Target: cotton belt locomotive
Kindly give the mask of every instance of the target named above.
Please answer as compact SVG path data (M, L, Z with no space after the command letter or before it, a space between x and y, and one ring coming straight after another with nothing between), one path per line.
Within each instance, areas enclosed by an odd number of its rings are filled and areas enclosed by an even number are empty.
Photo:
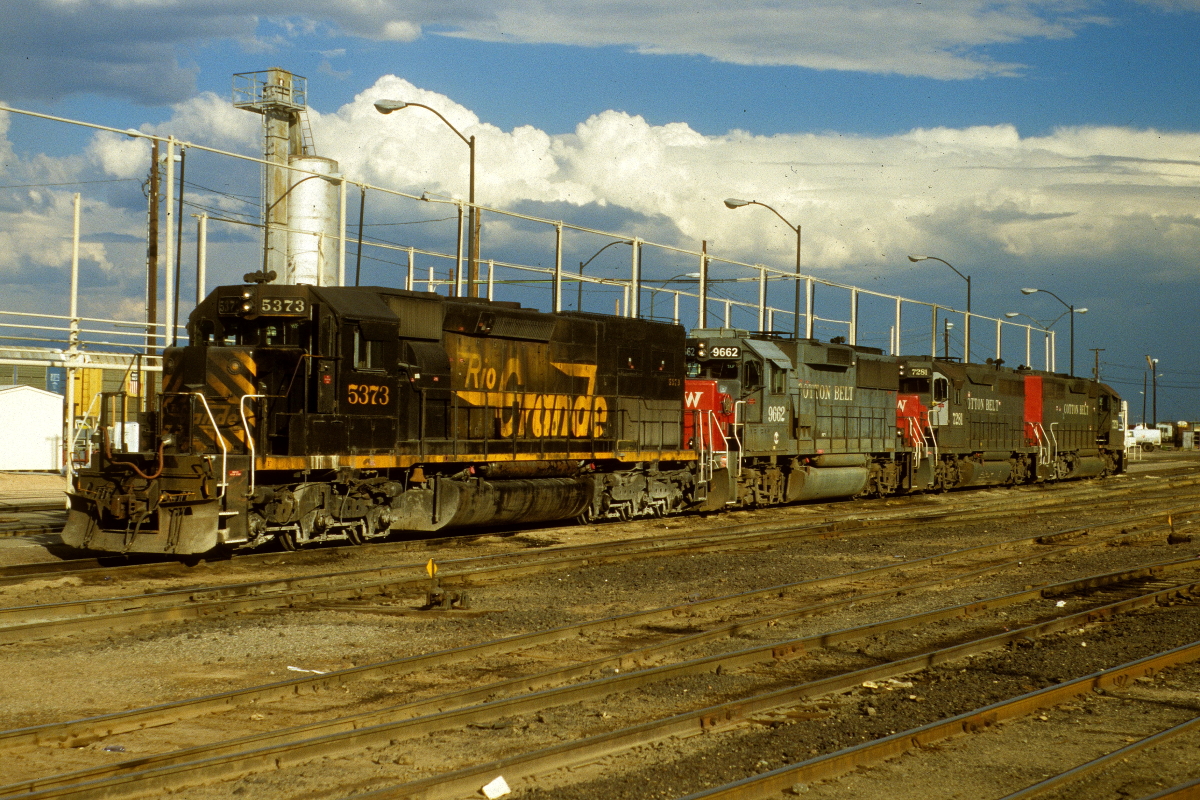
M400 531L419 532L560 520L600 521L837 498L1102 476L1123 470L1121 399L1098 382L1021 368L882 354L876 349L728 329L685 330L678 325L579 312L544 313L507 303L377 287L323 287L260 283L216 288L189 316L187 345L164 350L162 390L137 442L122 433L136 399L114 392L101 396L100 446L75 476L63 542L75 547L110 552L194 554L258 547L275 540L288 550L334 539L362 543Z

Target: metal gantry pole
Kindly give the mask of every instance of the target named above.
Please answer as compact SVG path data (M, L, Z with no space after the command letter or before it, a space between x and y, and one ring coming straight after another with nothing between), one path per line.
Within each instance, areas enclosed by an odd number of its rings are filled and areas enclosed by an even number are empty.
M964 352L963 363L970 363L970 344L971 322L971 313L968 311L964 313Z
M338 257L338 287L345 287L346 258L347 242L346 236L347 220L347 182L344 175L340 177L339 190L340 233Z
M933 358L936 358L937 348L937 313L939 308L936 304L931 307L931 353Z
M766 331L765 318L766 296L766 269L758 264L759 273L758 290L757 325L759 332Z
M65 433L66 443L65 474L68 490L72 489L73 469L73 456L75 432L75 382L79 335L78 298L79 248L81 213L81 194L75 193L73 197L73 224L69 308L70 318L69 341L67 359L67 382L65 404ZM70 508L69 498L66 503L66 509Z
M703 240L700 258L700 275L698 287L698 300L697 327L701 329L707 328L708 276L707 240Z
M456 261L455 278L453 288L453 295L456 297L462 297L463 264L464 209L463 205L460 201L457 205L457 226L456 253Z
M196 301L198 306L203 300L205 295L206 279L207 239L207 225L208 217L205 212L198 216L197 241L197 265L196 288Z
M901 351L901 326L902 304L901 298L895 297L895 334L892 355L899 356Z
M814 316L815 294L815 283L813 278L805 278L805 315L806 319L805 332L805 337L809 339L814 338Z
M859 293L857 289L851 289L850 312L849 335L849 344L853 346L857 345L858 310L859 302Z
M642 240L636 237L633 241L632 251L631 279L629 299L627 303L627 317L636 318L640 316L641 267L641 261L640 257Z
M167 140L166 158L165 237L165 262L167 266L165 278L164 305L164 316L167 324L164 345L173 346L175 342L175 332L172 323L172 316L174 305L175 288L173 265L175 260L174 253L174 240L172 235L174 223L174 162L176 139L171 135Z
M561 289L562 283L563 230L563 222L557 222L555 228L556 233L555 250L555 265L554 269L552 306L555 313L562 311Z

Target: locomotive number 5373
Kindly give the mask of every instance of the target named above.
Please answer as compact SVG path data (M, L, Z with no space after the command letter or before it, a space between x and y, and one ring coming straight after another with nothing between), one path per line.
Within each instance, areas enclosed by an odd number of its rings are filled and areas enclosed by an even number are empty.
M387 406L390 401L390 391L388 386L384 385L362 384L348 384L347 402L352 405L374 405Z

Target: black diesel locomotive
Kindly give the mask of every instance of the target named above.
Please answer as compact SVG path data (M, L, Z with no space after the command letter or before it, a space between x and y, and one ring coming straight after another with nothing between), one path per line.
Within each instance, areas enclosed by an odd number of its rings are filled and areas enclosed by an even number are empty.
M1118 396L1103 384L1030 370L884 355L875 349L722 330L695 330L689 340L678 325L576 312L542 313L513 304L391 289L256 284L219 287L190 315L188 346L165 350L163 390L138 452L122 452L117 427L128 399L118 393L104 396L101 447L75 478L64 542L76 547L105 551L191 554L260 546L277 539L287 549L327 540L367 541L397 531L425 531L510 522L619 519L827 498L992 484L1012 484L1111 474L1124 466Z

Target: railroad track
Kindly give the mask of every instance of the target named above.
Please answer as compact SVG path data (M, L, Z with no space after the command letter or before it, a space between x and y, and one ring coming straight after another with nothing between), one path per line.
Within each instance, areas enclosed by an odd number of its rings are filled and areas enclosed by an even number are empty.
M1135 476L1125 476L1102 484L1087 482L1006 489L1002 496L980 499L980 493L959 493L950 496L924 495L892 499L867 510L845 510L847 502L785 508L778 511L803 515L807 524L830 523L864 518L933 518L939 513L957 513L969 507L980 520L986 508L994 509L1000 517L1011 512L1015 492L1024 511L1042 508L1046 513L1065 503L1078 503L1082 509L1090 496L1101 498L1095 508L1118 507L1122 497L1139 496L1142 502L1165 498L1200 482L1195 469L1190 467ZM339 545L302 550L296 553L265 552L243 553L215 559L183 561L169 557L109 555L0 566L0 586L53 576L86 576L102 571L112 580L124 575L162 578L188 575L196 564L218 565L234 561L245 568L257 563L271 566L282 557L301 564L336 554L369 553L381 555L455 547L483 538L518 535L526 531L499 529L485 532L402 541L379 542L361 546ZM16 524L7 530L0 519L0 537L59 532L66 513L62 512L46 525ZM535 529L539 535L551 535L573 529L549 528ZM1169 484L1148 492L1142 483L1146 481ZM752 527L731 522L727 528ZM38 498L37 503L47 505L47 500ZM20 508L20 500L9 503ZM54 509L60 509L62 504L52 504ZM675 523L687 518L672 518ZM148 565L159 564L151 571Z
M469 737L475 750L474 737L502 738L514 719L566 707L599 708L597 719L604 720L605 698L618 693L658 691L656 687L750 675L750 690L724 703L681 710L662 719L759 700L781 690L760 674L800 663L843 675L884 664L843 663L850 642L866 642L857 660L899 662L906 658L930 658L944 646L888 658L876 650L878 641L905 634L906 630L954 624L957 616L991 617L991 636L996 637L997 613L1059 597L1078 616L1082 599L1069 592L1094 592L1102 585L1122 596L1094 597L1086 603L1105 620L1105 604L1125 610L1163 601L1180 602L1193 590L1195 578L1184 574L1197 566L1187 559L1069 581L1058 596L1045 587L978 599L901 618L864 623L855 630L809 632L805 637L781 638L775 634L799 625L818 626L822 617L856 608L863 612L904 598L941 597L992 577L1020 579L1031 563L1074 557L1106 548L1101 539L1134 545L1107 550L1135 554L1190 522L1187 503L1109 522L1107 528L1098 525L1018 540L992 543L808 581L693 601L529 634L347 670L119 714L0 734L0 745L13 769L33 750L44 752L48 747L83 748L145 736L222 711L236 714L240 709L295 719L295 713L335 718L147 757L144 743L131 748L140 754L135 761L114 765L115 771L49 775L3 788L0 796L113 796L136 796L248 775L269 775L284 766L337 757L354 757L367 748L368 771L383 769L378 754L396 752L394 741L420 743L432 737ZM536 565L511 562L528 576L686 554L691 543L710 553L758 553L787 548L807 537L845 539L912 527L911 510L879 509L892 518L872 522L878 528L852 526L846 518L828 519L823 530L762 530L762 523L748 523L756 535L725 531L726 537L741 536L741 542L723 541L715 532L659 537L662 547L639 552L575 551L572 559L563 559L568 548L538 548L536 556L558 556ZM563 765L586 771L586 764L629 755L615 722L601 723L610 730L572 737L580 742L603 735L610 738L591 742L598 748L546 753L547 761L530 760L528 769L481 756L475 765L440 765L435 776L391 783L366 779L361 766L348 769L346 781L327 791L336 794L380 789L380 796L449 796L493 769L517 782L534 775L531 792L553 785ZM403 674L418 681L402 694L428 695L410 702L347 716L335 716L341 692L374 694ZM1013 515L977 493L978 517L937 497L917 520L927 529ZM787 703L744 715L717 716L688 730L716 735L791 719ZM309 603L306 607L336 609L355 614L412 613L392 598L367 591ZM467 560L442 563L445 585L493 580L484 570L476 574ZM1144 504L1144 496L1076 497L1081 506L1110 512ZM979 651L986 652L1045 636L1059 620L1038 619L1023 627L1026 635ZM449 694L430 693L420 678L456 666L443 681L466 687ZM504 682L479 682L472 663L515 676ZM678 736L700 741L706 738L669 732L645 740L657 746ZM523 756L560 747L544 741L545 746L521 747ZM493 558L494 580L506 581L501 558ZM571 662L550 670L530 669L546 660ZM1024 507L1027 517L1054 512L1049 502L1044 508ZM727 652L729 642L752 640L761 643ZM187 741L189 727L165 736L172 741ZM787 678L789 686L832 678L828 675L804 681ZM577 658L564 659L562 647L574 648ZM634 649L619 646L633 639L644 640ZM1064 615L1066 628L1082 623ZM476 794L481 783L474 783L463 793ZM1016 616L1003 619L1004 627L1013 627ZM489 743L503 751L512 742ZM299 701L303 712L285 711ZM594 654L584 658L581 643ZM801 709L800 715L826 712ZM544 788L554 798L558 789Z
M238 567L275 566L282 557L302 565L356 553L366 553L387 556L394 553L425 552L468 545L482 538L506 537L514 539L526 531L496 530L483 533L376 543L361 546L343 545L315 548L292 553L273 552L249 553L203 561L182 563L170 557L139 556L104 556L0 566L0 585L53 576L84 576L101 571L112 580L125 576L165 578L190 575L198 562L214 568L236 562ZM880 521L891 519L936 520L938 516L968 513L974 519L985 520L989 509L995 518L1011 515L1014 496L1007 491L985 498L980 492L938 496L922 495L886 501L867 510L844 510L845 503L778 509L801 516L795 524L834 524L867 518ZM1200 483L1193 469L1173 479L1160 477L1160 472L1143 477L1158 483L1169 480L1169 485L1149 491L1140 484L1116 481L1105 484L1083 483L1017 488L1022 513L1053 513L1065 506L1076 505L1082 511L1120 508L1128 496L1142 503L1169 501L1173 494ZM710 529L734 531L756 529L756 523L733 522ZM539 536L552 536L575 528L549 528L533 529ZM681 523L687 518L676 518L673 523Z
M929 626L948 620L977 617L1047 598L1091 598L1087 608L1005 632L968 636L955 644L775 690L625 728L382 791L378 797L454 797L477 789L483 776L493 773L518 778L589 761L618 749L646 745L669 737L714 731L750 721L754 716L872 681L886 680L922 668L1111 616L1197 592L1200 559L1187 559L1131 571L1091 576L1053 586L826 633L640 669L629 667L694 647L698 642L777 625L791 616L821 613L820 607L793 609L656 645L505 682L480 686L377 712L150 757L122 764L0 787L0 796L46 797L128 796L176 790L208 781L222 780L392 742L397 738L424 737L449 728L482 727L514 714L529 714L572 703L595 703L618 692L627 692L688 675L705 675L810 657L817 651L907 628ZM30 737L44 745L46 736L64 734L44 729L0 740L8 748ZM1191 573L1189 582L1166 580L1179 573ZM140 724L162 725L162 720L142 718ZM111 719L101 724L107 729L120 729ZM496 701L496 694L513 695Z
M277 579L166 590L150 593L26 606L0 608L0 644L95 631L125 630L149 624L380 595L419 597L431 585L421 574L422 565L411 563ZM764 548L800 540L904 530L915 524L952 523L962 518L976 521L1011 516L1011 510L1000 500L992 506L977 504L969 509L941 509L910 514L880 514L873 519L854 523L846 519L798 526L791 522L766 527L761 523L726 526L710 532L662 534L633 540L607 541L583 546L555 547L442 561L438 588L465 590L470 585L521 578L588 565L707 552ZM1193 509L1190 502L1145 514L1126 516L1114 523L1090 529L1093 534L1150 522L1161 523ZM1038 513L1037 501L1025 504L1025 512ZM1058 506L1053 500L1043 502L1048 506ZM1109 499L1119 505L1127 501Z

